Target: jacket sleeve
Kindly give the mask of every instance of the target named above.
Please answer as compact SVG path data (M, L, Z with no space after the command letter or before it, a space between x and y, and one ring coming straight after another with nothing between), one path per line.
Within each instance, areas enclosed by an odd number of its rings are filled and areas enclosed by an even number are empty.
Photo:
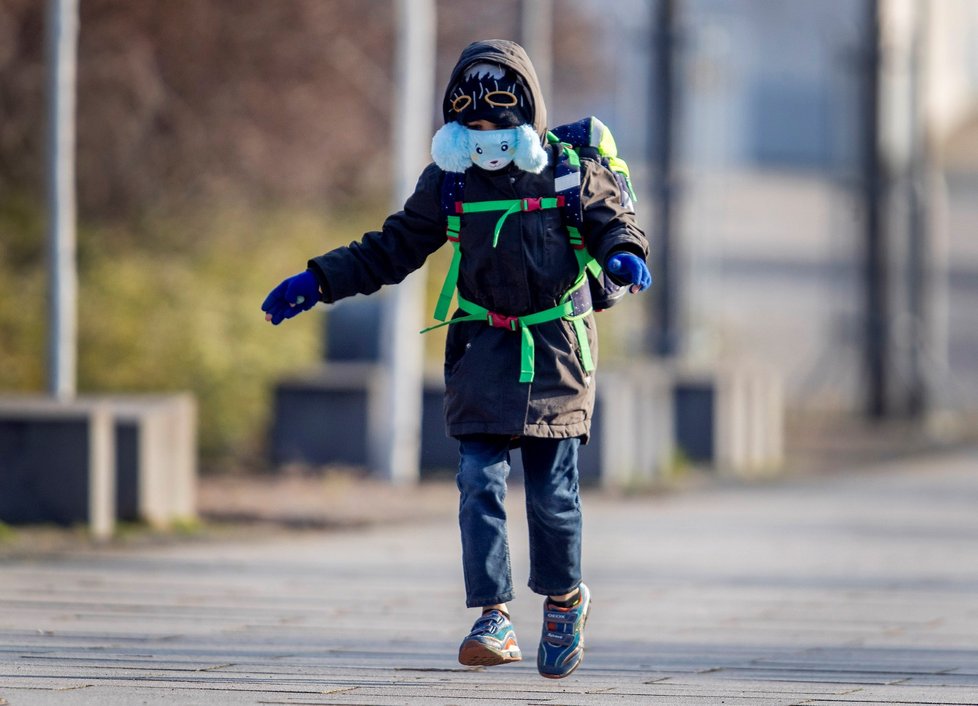
M310 260L307 265L319 281L325 302L333 302L357 294L371 294L386 285L399 283L409 274L422 266L426 258L446 242L445 220L441 210L440 194L443 172L434 165L429 165L420 177L414 193L406 201L403 210L389 216L380 230L365 233L360 240L333 250Z
M647 261L650 246L645 233L638 227L634 210L629 199L624 198L617 178L609 169L591 159L581 159L581 175L582 179L581 194L583 217L583 236L589 252L603 267L612 253L618 251L628 251Z

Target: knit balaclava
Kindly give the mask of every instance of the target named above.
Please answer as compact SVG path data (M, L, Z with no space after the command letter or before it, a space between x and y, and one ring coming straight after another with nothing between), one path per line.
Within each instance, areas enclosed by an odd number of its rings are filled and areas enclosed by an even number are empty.
M462 124L468 124L476 120L483 119L491 121L501 128L515 127L530 122L529 105L524 84L521 78L511 71L497 64L485 63L477 63L466 70L457 84L448 92L449 114Z
M447 93L445 110L450 120L435 135L432 142L432 156L436 164L445 171L463 172L474 164L489 170L499 169L512 161L522 170L539 174L547 164L547 153L543 150L539 136L532 126L532 113L524 82L517 74L498 64L479 62L466 69L458 81ZM465 127L477 120L489 120L498 127L496 131L476 131Z

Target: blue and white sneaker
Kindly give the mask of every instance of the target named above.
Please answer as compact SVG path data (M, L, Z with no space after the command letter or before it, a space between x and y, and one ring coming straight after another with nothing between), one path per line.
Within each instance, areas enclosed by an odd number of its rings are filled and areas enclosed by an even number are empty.
M494 609L485 612L474 624L472 630L460 646L458 660L464 666L493 666L505 663L520 661L522 656L516 640L515 632L508 616L500 610Z
M544 604L544 620L537 661L538 671L544 677L555 679L566 677L579 667L583 659L584 645L584 630L591 603L590 590L582 582L579 587L579 600L574 606L565 608L556 605L547 598Z

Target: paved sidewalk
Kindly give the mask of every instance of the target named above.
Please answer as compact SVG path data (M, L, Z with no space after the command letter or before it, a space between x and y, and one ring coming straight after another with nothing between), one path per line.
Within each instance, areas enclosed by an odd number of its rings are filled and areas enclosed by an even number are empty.
M476 615L463 606L457 531L449 512L424 521L327 531L276 531L236 538L70 552L0 560L0 702L15 706L97 704L580 704L978 704L978 449L898 463L867 471L621 500L590 494L585 499L585 568L594 597L585 664L572 677L555 683L537 676L533 659L539 628L540 600L527 590L525 525L516 492L511 497L514 574L520 589L512 614L527 661L484 670L461 668L455 661L456 646Z

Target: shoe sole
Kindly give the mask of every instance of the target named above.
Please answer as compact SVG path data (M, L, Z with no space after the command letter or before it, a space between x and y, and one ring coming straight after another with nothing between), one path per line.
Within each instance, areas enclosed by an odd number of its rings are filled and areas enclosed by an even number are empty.
M571 675L579 668L583 661L584 657L584 649L585 643L583 634L591 609L591 602L590 599L583 618L581 627L582 633L580 645L580 659L566 672L559 674L553 674L540 671L538 665L538 671L540 675L546 678L555 680L565 678Z
M463 643L460 648L458 658L459 663L465 666L493 666L520 661L523 657L519 651L509 651L495 650L476 640L472 640Z

